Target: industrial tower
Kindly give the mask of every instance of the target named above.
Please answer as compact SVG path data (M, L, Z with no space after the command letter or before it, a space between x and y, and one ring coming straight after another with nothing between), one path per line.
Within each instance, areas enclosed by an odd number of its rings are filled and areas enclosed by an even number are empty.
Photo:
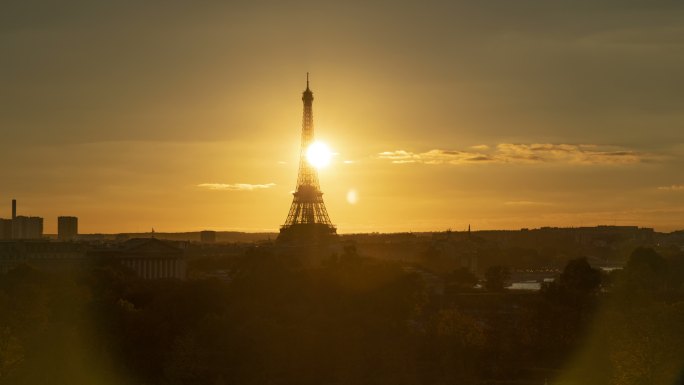
M299 168L296 188L293 194L294 197L285 224L281 227L278 241L285 242L325 242L336 235L336 228L331 222L324 204L316 170L309 162L306 157L307 150L314 141L314 131L312 107L313 94L309 87L309 77L307 72L307 86L302 96L303 106L303 117Z

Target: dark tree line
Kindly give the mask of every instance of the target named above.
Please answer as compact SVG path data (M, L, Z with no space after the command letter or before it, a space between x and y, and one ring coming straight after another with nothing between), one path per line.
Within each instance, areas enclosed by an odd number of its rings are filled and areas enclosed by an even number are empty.
M122 267L103 265L72 275L52 275L22 266L0 277L0 384L10 384L412 384L555 383L598 384L673 384L684 363L684 258L680 253L665 258L651 249L636 249L624 270L607 275L597 271L582 258L569 261L556 282L546 285L540 293L512 293L494 281L505 278L505 269L501 267L488 290L473 290L477 277L459 268L446 275L447 289L443 295L432 292L421 274L393 263L360 258L352 248L319 268L303 268L295 261L266 249L253 249L231 261L231 280L142 281Z

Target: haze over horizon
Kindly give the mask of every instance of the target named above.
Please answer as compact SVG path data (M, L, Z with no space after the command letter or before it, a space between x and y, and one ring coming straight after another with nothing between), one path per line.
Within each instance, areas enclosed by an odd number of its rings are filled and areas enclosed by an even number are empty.
M55 233L57 215L78 215L81 233L176 232L204 230L277 231L285 219L296 181L305 72L310 71L316 136L336 152L330 165L318 173L327 209L339 233L454 230L513 229L552 226L635 225L670 231L684 228L684 78L684 4L675 2L497 1L482 3L455 1L349 3L299 1L288 4L271 1L231 4L215 1L118 2L9 0L0 16L0 85L0 127L4 139L0 144L0 217L10 217L10 199L19 199L19 214L45 217L45 233Z

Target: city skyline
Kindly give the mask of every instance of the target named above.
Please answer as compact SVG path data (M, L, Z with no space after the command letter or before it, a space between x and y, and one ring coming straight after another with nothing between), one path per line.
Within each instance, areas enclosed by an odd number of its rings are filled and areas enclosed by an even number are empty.
M297 172L301 123L300 96L303 73L311 71L316 90L316 133L335 152L330 165L319 172L328 210L340 233L453 230L534 228L545 226L637 225L667 232L684 228L684 143L682 106L682 5L658 1L640 5L611 1L600 4L585 2L545 4L530 1L477 4L435 1L423 6L407 4L344 4L300 2L288 8L269 2L259 5L232 5L208 1L197 7L178 2L110 5L71 0L58 6L37 2L12 2L3 14L0 46L6 54L0 78L3 84L0 123L5 139L0 145L1 202L15 198L22 202L22 215L45 217L45 233L55 233L58 215L78 216L81 233L223 230L277 232L291 199ZM0 217L9 218L8 209L2 208Z

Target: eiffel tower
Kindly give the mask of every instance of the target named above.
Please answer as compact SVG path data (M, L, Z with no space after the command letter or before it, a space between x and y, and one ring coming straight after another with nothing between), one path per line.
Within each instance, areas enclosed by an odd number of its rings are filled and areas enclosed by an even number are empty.
M314 243L325 242L336 236L336 228L331 222L322 198L323 194L320 189L317 171L306 158L307 149L314 142L314 131L312 107L313 99L313 94L309 87L309 77L307 72L307 86L302 96L303 106L303 117L299 168L296 188L293 194L293 200L285 224L281 227L278 242L297 242Z

